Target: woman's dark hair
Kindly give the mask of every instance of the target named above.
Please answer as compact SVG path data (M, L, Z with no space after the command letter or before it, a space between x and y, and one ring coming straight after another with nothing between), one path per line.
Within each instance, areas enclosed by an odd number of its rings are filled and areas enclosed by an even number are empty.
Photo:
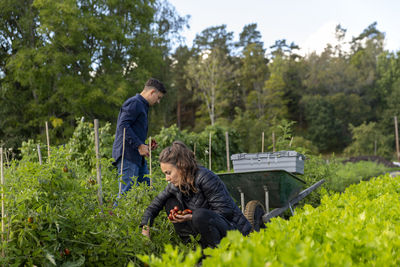
M182 178L178 185L181 192L188 195L190 191L197 192L197 190L194 185L195 176L198 169L198 165L194 154L183 142L179 141L174 141L171 146L164 149L160 154L159 159L160 163L168 163L174 166L178 169L180 173Z

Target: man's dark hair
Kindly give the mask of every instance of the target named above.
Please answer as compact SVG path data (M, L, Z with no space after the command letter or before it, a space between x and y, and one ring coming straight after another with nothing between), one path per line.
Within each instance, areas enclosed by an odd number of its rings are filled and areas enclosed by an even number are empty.
M158 80L154 78L150 78L145 84L145 87L150 87L154 88L160 92L164 94L166 94L166 90L164 85Z

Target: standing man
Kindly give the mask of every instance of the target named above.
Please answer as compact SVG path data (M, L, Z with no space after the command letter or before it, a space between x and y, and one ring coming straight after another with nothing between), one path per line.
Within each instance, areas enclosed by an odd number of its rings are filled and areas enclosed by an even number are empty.
M166 94L166 90L163 84L156 79L150 78L145 84L143 91L125 101L120 110L117 123L115 138L113 145L112 156L115 160L114 164L117 166L119 175L121 172L121 165L123 145L123 136L124 128L126 129L125 140L125 149L122 176L123 183L120 185L122 194L130 190L133 184L145 182L149 185L151 180L147 177L143 176L149 173L147 165L145 158L149 156L149 146L145 144L147 138L148 128L148 111L149 107L159 103L161 98Z

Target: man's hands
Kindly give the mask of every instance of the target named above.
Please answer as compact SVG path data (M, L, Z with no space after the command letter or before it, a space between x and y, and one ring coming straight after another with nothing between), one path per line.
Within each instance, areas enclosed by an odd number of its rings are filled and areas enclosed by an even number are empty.
M149 149L153 150L152 151L156 149L158 146L157 142L153 139L152 138L150 148L149 145L141 144L138 148L139 154L142 156L149 157L150 153Z
M142 156L149 157L149 146L144 144L141 144L138 148L139 154Z

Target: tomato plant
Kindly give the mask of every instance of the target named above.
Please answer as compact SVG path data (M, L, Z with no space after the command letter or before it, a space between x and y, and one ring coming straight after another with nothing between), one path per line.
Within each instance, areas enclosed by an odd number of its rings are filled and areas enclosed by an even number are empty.
M97 194L99 187L96 178L93 129L90 123L80 122L72 138L65 146L51 147L50 164L43 154L43 165L39 164L35 142L29 141L24 144L21 160L12 162L5 170L6 184L4 188L6 212L6 241L1 245L4 249L5 257L0 259L0 265L11 266L68 266L126 266L129 262L139 266L138 254L151 254L160 255L164 250L164 245L169 243L178 245L180 242L166 216L159 216L155 221L151 242L141 235L139 224L144 211L153 198L165 187L166 183L163 179L153 179L153 188L142 185L136 187L118 201L118 208L112 209L118 192L118 174L116 169L111 163L110 154L104 153L103 147L109 148L112 135L107 133L110 129L108 125L100 129L104 138L100 143L103 207L99 205Z

